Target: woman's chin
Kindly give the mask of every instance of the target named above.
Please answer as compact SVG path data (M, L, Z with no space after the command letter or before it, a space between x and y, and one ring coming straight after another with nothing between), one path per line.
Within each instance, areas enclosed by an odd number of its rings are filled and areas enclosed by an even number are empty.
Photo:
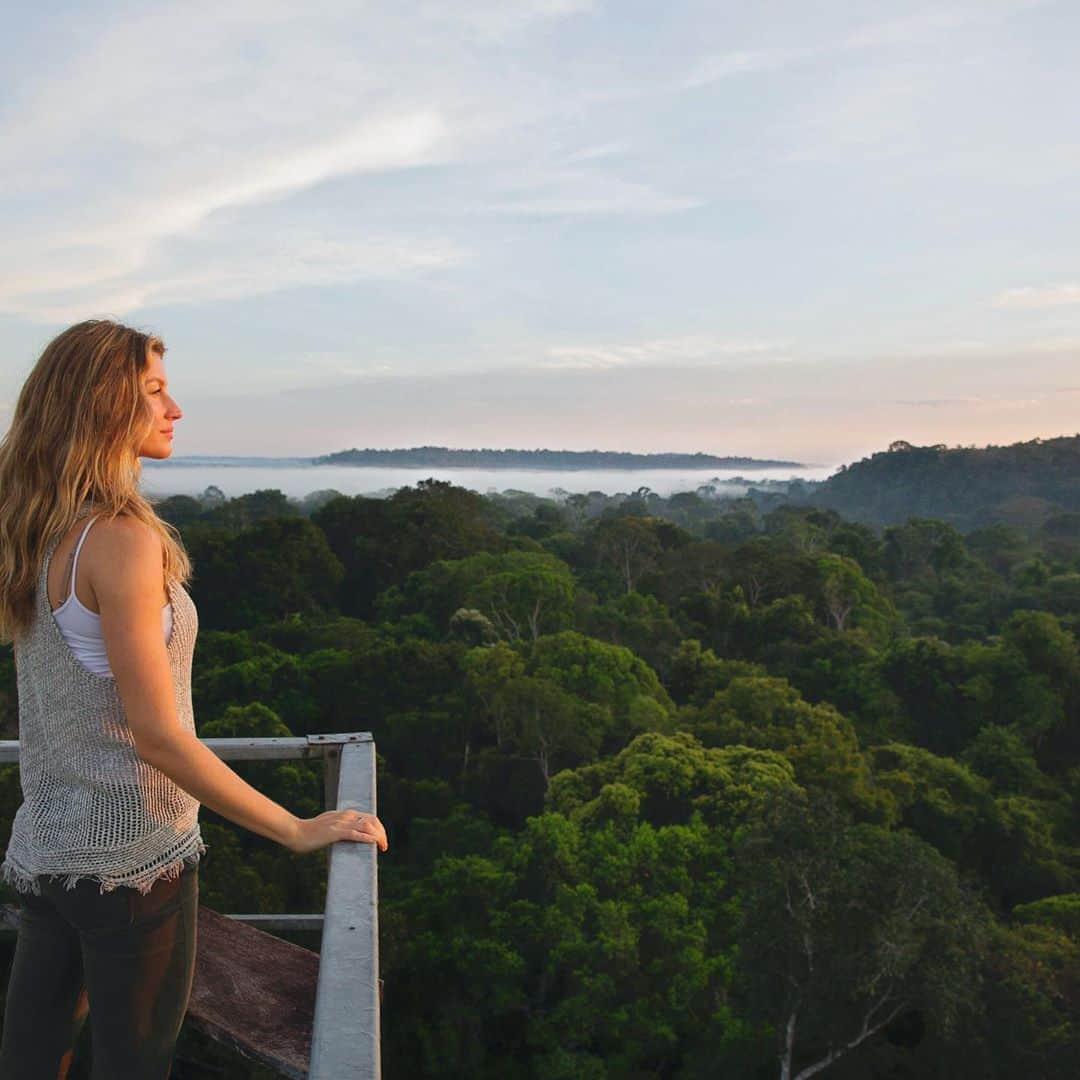
M154 460L163 460L169 458L172 453L172 447L171 443L146 445L140 450L138 457Z

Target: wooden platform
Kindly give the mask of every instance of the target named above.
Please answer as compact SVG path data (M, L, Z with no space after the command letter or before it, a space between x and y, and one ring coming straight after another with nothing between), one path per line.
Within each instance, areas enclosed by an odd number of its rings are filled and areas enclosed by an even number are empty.
M217 1040L291 1078L307 1077L319 960L318 954L200 906L196 966L187 1020Z

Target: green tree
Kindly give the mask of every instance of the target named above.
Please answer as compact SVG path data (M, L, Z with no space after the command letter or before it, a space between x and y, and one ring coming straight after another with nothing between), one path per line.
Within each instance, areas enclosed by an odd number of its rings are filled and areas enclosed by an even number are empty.
M676 1074L689 1047L706 1037L716 1040L734 1024L725 996L731 970L727 848L720 833L695 816L687 824L656 827L642 818L632 789L612 785L570 822L555 813L532 819L515 847L514 858L524 899L514 908L516 936L532 963L529 1039L534 1075L574 1080L578 1078Z
M884 576L884 545L876 532L867 525L857 522L841 522L832 531L828 539L828 547L833 553L854 560L872 580L881 580Z
M189 543L195 570L192 591L203 626L219 629L237 629L296 613L323 612L333 607L344 570L328 546L324 534L306 518L268 519L231 537L218 534Z
M525 663L520 653L508 644L500 641L488 647L479 647L469 650L463 659L467 687L490 719L497 746L502 747L508 735L506 709L503 692L510 683L524 675Z
M393 528L389 540L396 549L395 564L399 575L421 568L434 560L461 558L481 550L503 550L505 542L494 527L494 513L490 504L476 492L440 480L426 479L411 487L402 487L386 501Z
M484 613L473 608L462 607L456 610L450 619L449 630L451 636L469 645L493 644L499 637L498 632L492 622Z
M777 750L791 761L800 785L830 791L850 808L877 820L887 820L894 812L893 801L873 784L870 769L861 752L853 725L828 703L813 705L805 701L794 687L782 679L761 676L737 677L701 707L683 709L680 720L707 746L740 745Z
M636 732L635 717L644 715L654 719L673 718L674 706L654 671L627 648L599 641L574 631L567 631L538 638L528 661L528 674L547 679L583 701L599 705L607 711L609 719L605 736L607 749L622 745L630 735ZM660 707L659 711L635 712L635 703L640 697L650 700Z
M679 624L686 635L697 639L719 655L745 654L748 649L747 632L753 616L740 585L731 588L681 594L677 602L677 615Z
M595 527L591 539L591 545L597 565L612 572L626 593L632 592L644 574L657 565L663 548L652 520L631 516L619 516L602 521Z
M997 573L1006 577L1012 572L1013 568L1025 558L1031 546L1022 530L1013 525L1000 521L992 523L968 533L965 537L965 543L969 551Z
M962 568L968 559L962 535L951 525L941 521L911 517L903 524L886 528L883 535L885 564L889 574L894 580L907 581L923 578L941 578L946 572Z
M985 1046L983 1074L1002 1080L1023 1076L1051 1080L1071 1080L1080 1073L1080 948L1076 935L1069 935L1048 922L1035 919L1024 925L998 928L993 935L985 982L986 1026L971 1033L970 1040L976 1052Z
M1074 938L1080 940L1080 893L1066 893L1015 906L1010 914L1019 922L1026 924L1040 924L1053 927Z
M402 585L388 590L377 601L378 616L385 621L399 621L411 614L420 614L426 617L436 634L442 633L455 613L464 607L479 610L493 625L501 637L509 641L533 640L541 634L567 628L572 621L575 587L573 576L564 562L543 552L512 551L504 553L481 552L457 560L438 560L421 570L411 573Z
M992 724L981 729L959 759L981 776L990 780L996 793L1041 795L1049 792L1048 780L1039 769L1033 753L1014 729Z
M598 605L590 611L584 621L584 629L589 636L627 647L653 668L663 680L670 668L671 657L681 638L681 631L663 603L652 595L645 595L635 591Z
M921 748L898 743L890 743L869 749L875 783L895 798L901 825L911 829L947 857L966 865L979 867L990 846L996 812L988 782L965 765L951 758L939 756Z
M555 767L572 767L590 759L597 753L608 725L608 715L601 706L583 702L548 679L524 676L512 679L499 689L500 708L510 747L523 756L536 761L546 790Z
M841 634L850 627L857 627L865 632L872 640L885 638L893 620L891 605L865 575L856 561L834 554L827 554L817 557L816 564L820 585L820 601L829 624Z
M752 500L739 500L726 503L724 511L718 516L707 522L704 529L705 539L715 541L726 547L733 547L759 534L761 530L762 515Z
M723 589L731 579L729 548L719 542L706 540L678 546L664 552L659 561L656 573L650 576L650 591L669 607L676 607L681 598Z
M373 616L376 596L390 586L402 584L409 574L439 560L456 560L480 551L505 549L506 542L493 525L494 510L477 493L439 481L429 480L418 483L415 488L403 487L389 498L343 497L331 500L312 515L312 521L324 532L331 549L346 570L341 589L342 610L365 618Z
M981 726L984 715L976 708L973 687L968 681L977 673L967 662L964 653L940 639L920 637L897 641L891 645L883 658L880 671L887 685L897 695L909 718L909 729L915 742L937 753L954 754L960 752Z
M154 507L158 516L180 530L196 521L203 515L205 508L199 500L187 495L178 495L160 500L155 500Z
M1046 612L1022 611L1012 616L1003 628L1002 639L1007 663L1009 653L1021 657L1026 670L1003 694L1012 709L1014 721L1038 749L1049 733L1065 726L1071 705L1080 704L1080 656L1074 636L1063 628L1055 616Z
M508 640L535 640L543 634L569 628L572 622L575 587L573 577L565 563L551 555L525 552L511 552L491 558L491 564L486 573L468 589L465 599L466 606L480 609L489 617L501 636Z
M765 517L765 530L767 535L777 538L783 545L800 554L817 554L827 545L829 534L839 520L839 516L833 512L813 509L788 504L779 506Z
M686 731L671 734L647 733L638 736L614 757L599 760L596 764L562 772L554 777L547 795L547 807L570 817L593 814L589 808L606 787L616 791L626 788L633 791L642 816L655 825L687 823L698 812L708 824L717 826L728 837L777 792L795 786L794 771L789 761L778 752L738 746L707 748Z
M750 609L798 593L807 596L813 595L816 576L815 561L810 555L786 545L775 537L758 537L741 545L730 556L730 580L740 587Z
M947 1033L960 1017L979 1008L981 955L988 920L946 859L913 836L866 824L851 825L831 807L791 795L777 800L758 823L743 834L736 850L743 916L738 958L741 986L752 1014L774 1027L781 1080L807 1080L858 1049L906 1012L919 1009L932 1025Z
M721 660L710 648L704 648L698 639L688 638L680 643L672 658L667 686L673 698L680 704L690 704L701 705L711 699L714 694L726 688L735 677L766 676L766 670L759 665L739 660Z
M388 946L385 1008L399 1019L384 1032L388 1066L399 1076L495 1078L502 1075L499 1048L517 1043L510 1032L519 1032L527 1002L526 963L508 927L508 915L517 893L516 876L498 851L493 858L478 855L446 856L438 859L429 872L413 881L404 898L383 905L381 920Z
M216 505L209 506L203 513L200 520L203 524L233 532L244 530L258 523L298 516L300 510L279 489L265 489L237 497Z

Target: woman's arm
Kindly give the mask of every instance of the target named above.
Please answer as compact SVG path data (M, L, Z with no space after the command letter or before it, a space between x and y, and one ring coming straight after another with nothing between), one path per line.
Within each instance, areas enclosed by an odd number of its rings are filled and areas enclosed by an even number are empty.
M163 595L162 549L159 538L139 521L120 517L102 522L89 534L80 560L98 604L106 652L139 756L168 776L202 804L235 823L298 852L311 851L338 840L370 841L387 850L385 829L374 815L334 810L302 820L256 790L181 725L176 712L171 672L161 627Z

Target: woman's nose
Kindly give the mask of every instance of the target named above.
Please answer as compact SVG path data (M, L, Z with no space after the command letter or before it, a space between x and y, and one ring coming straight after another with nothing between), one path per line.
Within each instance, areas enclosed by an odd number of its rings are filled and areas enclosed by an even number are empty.
M183 415L182 411L176 401L170 398L169 401L169 407L166 415L168 418L173 420L180 419Z

